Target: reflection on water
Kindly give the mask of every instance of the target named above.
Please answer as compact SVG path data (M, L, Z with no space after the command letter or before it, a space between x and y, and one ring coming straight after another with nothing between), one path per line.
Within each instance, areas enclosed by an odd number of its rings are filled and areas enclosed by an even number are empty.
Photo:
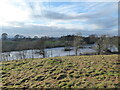
M25 59L30 58L42 58L43 56L38 53L35 53L40 51L38 50L25 50L23 51L18 51L6 52L1 54L1 58L0 61L15 60ZM75 55L74 49L72 46L71 49L73 50L69 51L64 51L65 47L59 47L55 48L49 48L45 49L45 53L46 57L51 57L64 56L68 56ZM92 48L96 46L94 45L85 45L84 48L80 48L78 51L79 55L84 54L88 54L95 53L97 52L93 49ZM118 52L118 50L115 46L109 49L113 52L116 51Z
M1 58L2 62L4 59L5 61L8 60L19 60L23 58L34 58L32 57L37 58L41 58L44 56L37 54L39 53L35 53L39 51L40 50L25 50L23 51L16 51L3 53L1 54ZM64 51L64 47L58 47L56 48L51 48L45 49L46 57L54 57L61 56L74 55L75 51L74 53L74 50L68 51ZM92 49L91 49L87 47L85 48L83 48L78 50L79 54L89 53L93 53L96 51Z

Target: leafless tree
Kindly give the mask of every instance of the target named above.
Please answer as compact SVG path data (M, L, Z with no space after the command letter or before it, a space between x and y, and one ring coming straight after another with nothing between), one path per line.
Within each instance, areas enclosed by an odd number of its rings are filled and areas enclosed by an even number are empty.
M26 55L27 51L25 50L29 49L29 43L24 41L22 42L19 44L18 44L17 48L19 51L19 55L21 59L26 59Z
M110 46L110 40L108 36L106 35L101 35L96 43L96 44L95 48L98 55L103 54L105 54L108 49Z
M78 51L79 49L83 44L84 43L82 38L81 33L76 33L78 34L74 36L73 46L74 46L75 53L76 57L78 55Z
M39 50L39 54L43 56L44 59L46 57L45 46L45 40L43 39L39 39L38 41L37 39L36 46L35 48Z
M72 45L72 41L68 40L66 40L65 43L65 49L63 50L68 51L68 55L70 56L71 47Z

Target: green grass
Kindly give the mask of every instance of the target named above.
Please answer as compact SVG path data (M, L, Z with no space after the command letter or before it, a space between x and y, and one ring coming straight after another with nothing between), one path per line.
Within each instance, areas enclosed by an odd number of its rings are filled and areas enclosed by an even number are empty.
M51 58L37 59L31 60L31 59L15 61L17 60L10 61L7 61L1 62L0 68L2 69L0 73L2 74L2 78L1 85L2 88L44 88L118 88L118 68L118 55L95 55L91 56L71 56L57 57Z

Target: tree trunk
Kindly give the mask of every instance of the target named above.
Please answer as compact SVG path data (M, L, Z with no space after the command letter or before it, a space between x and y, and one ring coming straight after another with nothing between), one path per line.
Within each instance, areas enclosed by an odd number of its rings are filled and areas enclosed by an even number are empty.
M51 58L52 56L52 48L51 50Z
M32 48L32 61L34 59L33 50Z
M44 50L43 53L43 58L45 58L46 54Z
M75 48L75 53L76 57L78 54L78 50L79 49Z

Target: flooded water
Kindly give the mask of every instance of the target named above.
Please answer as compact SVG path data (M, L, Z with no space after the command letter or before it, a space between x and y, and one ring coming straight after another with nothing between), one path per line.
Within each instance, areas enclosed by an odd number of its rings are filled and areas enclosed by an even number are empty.
M25 50L23 51L15 51L9 52L1 53L1 57L0 61L16 60L24 59L27 58L25 59L30 58L43 58L43 56L38 53L35 53L40 51L38 50ZM46 57L45 55L46 59L48 57L53 57L64 56L68 56L75 55L75 52L73 47L70 48L73 50L69 51L64 51L65 47L58 47L56 48L49 48L45 49L45 53ZM96 53L96 51L90 47L94 47L94 45L87 45L85 46L83 47L85 48L80 48L78 51L78 55L83 54L87 54ZM119 50L115 47L111 49L111 51L115 51Z
M23 51L18 51L6 52L1 54L1 61L2 61L6 60L4 61L8 60L18 60L23 58L23 55L24 57L25 58L33 58L31 57L38 58L42 58L43 56L35 52L38 52L40 50L25 50ZM74 49L70 51L64 51L64 47L59 47L55 48L51 48L45 49L46 57L55 57L62 56L75 55L75 53ZM80 54L95 52L95 50L88 48L83 48L78 50L78 54L79 54L82 53ZM23 54L22 56L23 53L24 51L24 56Z

